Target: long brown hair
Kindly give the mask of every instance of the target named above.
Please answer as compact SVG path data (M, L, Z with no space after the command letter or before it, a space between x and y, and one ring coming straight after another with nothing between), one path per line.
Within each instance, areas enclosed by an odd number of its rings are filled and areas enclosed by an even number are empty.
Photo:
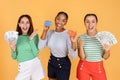
M19 33L20 36L22 33L22 31L19 25L20 22L23 17L29 18L28 19L30 23L30 27L27 34L30 35L31 35L31 34L34 30L32 20L30 16L26 14L22 15L21 15L18 20L17 25L16 31Z

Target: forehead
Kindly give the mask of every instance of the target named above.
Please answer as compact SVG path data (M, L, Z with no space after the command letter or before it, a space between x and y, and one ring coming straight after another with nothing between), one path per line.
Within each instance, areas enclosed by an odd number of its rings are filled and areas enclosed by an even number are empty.
M26 17L22 17L21 20L22 21L28 21L30 20Z
M95 16L90 15L92 16L88 16L87 15L86 20L96 20Z
M65 14L60 14L56 17L62 17L66 18Z

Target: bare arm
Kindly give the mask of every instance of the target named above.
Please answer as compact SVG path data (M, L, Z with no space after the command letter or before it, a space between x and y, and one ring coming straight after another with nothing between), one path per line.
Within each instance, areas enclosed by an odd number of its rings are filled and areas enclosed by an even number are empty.
M9 44L10 48L15 52L16 52L16 45L14 41L11 41Z
M44 40L46 39L46 37L49 27L44 27L43 32L41 36L41 39Z
M76 50L76 47L77 35L73 36L70 36L72 46L71 46L74 51Z
M11 50L11 56L14 60L15 59L17 58L17 54L15 53L17 53L16 49L16 45L14 41L12 41L9 43Z
M80 59L84 60L85 59L85 55L83 47L84 42L82 40L78 40L78 55L80 58Z
M105 48L104 52L103 57L105 60L109 58L110 56L110 47L112 47L106 44L103 44L104 49Z
M32 40L37 33L38 35L38 29L36 29L36 31L35 29L31 35L30 35L29 39Z

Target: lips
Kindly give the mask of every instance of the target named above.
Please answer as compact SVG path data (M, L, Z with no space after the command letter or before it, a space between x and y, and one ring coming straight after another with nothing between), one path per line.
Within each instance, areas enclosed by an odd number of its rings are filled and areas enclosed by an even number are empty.
M63 26L60 24L55 25L58 27L59 27Z
M89 31L90 30L94 29L94 27L88 27Z
M91 30L94 28L89 28Z
M22 31L26 33L28 30L28 28L27 27L24 27L23 26Z
M27 27L24 27L21 29L26 30L27 30Z

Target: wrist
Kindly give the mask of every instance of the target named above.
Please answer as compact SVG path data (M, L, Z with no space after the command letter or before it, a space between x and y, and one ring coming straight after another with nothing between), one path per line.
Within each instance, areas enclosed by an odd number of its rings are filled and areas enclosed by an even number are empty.
M14 53L16 50L16 49L17 48L13 47L11 48Z
M43 32L47 32L46 33L49 31L44 29L43 28Z
M76 50L76 43L72 43L72 49L75 50Z
M105 52L110 52L110 49L105 49Z
M33 40L33 36L32 38L28 38L31 40Z
M34 38L30 36L29 39L32 40Z

